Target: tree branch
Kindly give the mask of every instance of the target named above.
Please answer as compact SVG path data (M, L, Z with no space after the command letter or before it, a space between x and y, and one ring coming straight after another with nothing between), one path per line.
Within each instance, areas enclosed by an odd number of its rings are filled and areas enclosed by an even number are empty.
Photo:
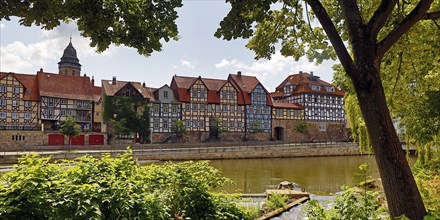
M382 57L391 47L395 43L401 38L401 36L408 32L408 30L412 27L425 16L426 12L430 7L433 1L434 0L421 0L413 10L404 18L400 24L399 24L378 44L378 48L375 54L379 57Z
M309 4L322 26L334 48L337 55L346 72L350 77L354 79L358 79L359 77L357 73L357 69L340 36L334 24L329 17L327 12L319 0L306 0L307 4Z
M355 0L339 0L340 4L342 8L343 13L345 17L345 23L347 24L347 28L349 33L350 40L353 50L354 55L355 60L360 54L364 52L364 45L367 43L362 40L365 34L364 26L365 26L363 22L360 14L359 9Z
M375 40L377 36L377 35L384 25L392 11L395 6L398 2L398 0L382 0L382 2L374 13L367 25L366 31L371 33L371 35Z
M425 13L423 17L422 16L422 20L433 20L440 19L440 11L434 11L436 12L431 12Z

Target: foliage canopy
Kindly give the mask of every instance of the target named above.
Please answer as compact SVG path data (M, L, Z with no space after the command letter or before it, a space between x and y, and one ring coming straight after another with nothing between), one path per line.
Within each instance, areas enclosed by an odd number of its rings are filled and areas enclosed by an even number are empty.
M100 159L84 156L73 161L66 161L55 163L49 163L49 158L40 158L35 155L28 155L20 159L14 170L1 177L0 192L0 218L23 219L187 219L247 219L246 213L242 207L238 205L233 197L212 193L212 189L223 185L230 180L221 176L220 171L208 165L208 161L196 162L173 163L169 162L162 165L152 165L141 167L133 159L129 152L115 158L105 155Z

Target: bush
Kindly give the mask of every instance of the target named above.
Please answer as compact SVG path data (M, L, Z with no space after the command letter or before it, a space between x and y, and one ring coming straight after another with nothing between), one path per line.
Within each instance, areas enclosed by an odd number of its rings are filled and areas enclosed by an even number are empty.
M288 204L289 200L287 196L285 195L277 194L273 194L267 199L266 200L266 208L270 211L280 208L287 204Z
M134 161L130 152L112 159L108 154L99 159L88 156L82 157L72 161L64 161L57 163L49 163L49 158L41 158L34 155L28 155L20 159L14 170L2 176L0 186L0 218L21 219L180 219L246 219L248 215L243 207L237 205L237 198L229 196L211 193L212 189L223 185L230 180L221 176L221 172L211 166L205 161L200 162L166 163L160 166L154 164L149 166L141 167Z

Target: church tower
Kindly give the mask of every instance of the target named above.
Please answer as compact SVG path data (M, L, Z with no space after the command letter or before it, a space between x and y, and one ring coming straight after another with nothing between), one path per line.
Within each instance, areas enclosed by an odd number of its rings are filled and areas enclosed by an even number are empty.
M67 75L80 76L81 66L77 57L77 54L75 49L73 46L70 37L70 41L68 46L66 47L59 63L58 62L59 68L59 74L63 75Z

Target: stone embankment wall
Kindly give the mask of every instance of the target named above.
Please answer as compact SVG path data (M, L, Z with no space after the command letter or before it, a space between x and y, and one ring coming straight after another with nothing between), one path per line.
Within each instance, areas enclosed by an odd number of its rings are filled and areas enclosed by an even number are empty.
M164 161L171 160L193 160L234 159L257 158L273 158L296 157L331 156L360 155L359 148L351 143L315 144L269 144L255 145L226 146L187 146L183 147L155 146L148 148L133 147L133 156L140 160L160 160ZM91 149L83 149L79 151L75 150L71 151L45 151L39 152L39 154L50 155L52 159L73 159L87 154L98 158L103 153L110 153L113 157L125 152L124 148L112 149L99 148ZM16 163L18 158L27 152L0 152L0 163Z

